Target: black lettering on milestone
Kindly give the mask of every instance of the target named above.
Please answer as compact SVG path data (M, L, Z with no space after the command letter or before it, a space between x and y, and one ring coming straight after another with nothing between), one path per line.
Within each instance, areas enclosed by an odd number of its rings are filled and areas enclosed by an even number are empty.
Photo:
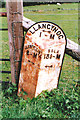
M46 54L44 54L44 59L46 59Z
M53 65L47 66L47 65L44 67L48 68L46 67L50 68L51 67L52 69Z
M27 50L27 55L29 55L29 50Z
M36 58L37 57L37 53L34 53L33 56L34 57Z
M48 31L49 35L51 32L52 31Z
M57 53L55 51L54 49L54 53Z
M50 24L48 24L47 27L47 29L50 29Z
M55 32L59 29L56 27L52 30Z
M38 23L38 29L42 28L41 27Z
M34 44L33 46L32 44L32 48L35 48Z
M46 30L46 24L42 24L42 28L45 28Z
M59 50L57 50L57 53L59 53Z
M50 53L50 49L48 49L48 53Z
M56 57L56 59L60 59L61 54L57 54Z
M32 28L36 31L35 27Z
M51 52L53 52L53 49L51 49Z
M52 25L51 30L56 26L54 26Z
M50 55L50 59L52 59L53 55L51 53Z
M55 35L51 34L50 35L50 39L54 39Z
M49 54L46 54L46 59L49 59Z
M29 32L32 32L30 33L34 34L34 31L33 33L30 29Z
M60 39L64 37L63 35L59 35L58 38Z
M59 31L55 34L58 35L62 34L61 33L61 31Z
M32 48L32 45L29 45L30 48Z
M34 26L33 28L36 32L38 29L34 29L36 28Z
M27 61L30 62L30 60Z
M27 45L25 48L26 49L28 49Z
M41 37L42 32L41 31L39 37Z
M42 52L38 51L38 55Z

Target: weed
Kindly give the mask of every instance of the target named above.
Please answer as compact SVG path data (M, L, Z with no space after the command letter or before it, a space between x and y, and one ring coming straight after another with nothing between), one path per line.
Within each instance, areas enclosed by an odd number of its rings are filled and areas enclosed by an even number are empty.
M10 85L10 87L6 90L3 91L2 103L1 107L2 109L2 116L5 118L27 118L31 119L33 118L37 119L38 118L79 118L80 114L79 113L79 88L75 88L72 93L72 90L69 90L69 92L65 92L65 94L64 95L64 91L60 88L52 90L51 92L47 91L43 91L40 95L35 98L31 99L29 98L26 100L24 100L24 99L17 96L16 94L17 90L16 92L16 86L14 85Z

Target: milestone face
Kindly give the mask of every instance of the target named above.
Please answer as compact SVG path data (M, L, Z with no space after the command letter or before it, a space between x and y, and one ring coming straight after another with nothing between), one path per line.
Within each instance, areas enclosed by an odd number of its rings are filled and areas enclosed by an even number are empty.
M26 91L24 92L28 93L27 97L35 97L40 94L43 90L50 90L54 88L57 88L59 78L61 69L62 63L63 58L66 44L66 39L65 35L59 26L56 25L50 22L40 22L35 24L34 24L28 31L25 37L24 47L23 52L22 62L20 76L19 83L19 87L18 92L20 93L21 90ZM25 98L26 100L26 95Z

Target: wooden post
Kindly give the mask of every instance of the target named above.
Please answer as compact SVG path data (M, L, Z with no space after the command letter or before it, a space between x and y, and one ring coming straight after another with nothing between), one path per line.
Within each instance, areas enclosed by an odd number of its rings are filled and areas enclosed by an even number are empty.
M21 0L15 0L17 1L10 0L6 0L7 13L8 29L9 42L10 50L10 55L11 67L11 71L12 83L18 83L19 73L20 68L21 54L23 43L23 28L22 24L23 16L23 1Z

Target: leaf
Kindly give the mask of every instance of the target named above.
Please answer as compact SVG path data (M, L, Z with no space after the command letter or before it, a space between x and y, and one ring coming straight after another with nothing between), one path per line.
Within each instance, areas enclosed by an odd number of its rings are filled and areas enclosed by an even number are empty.
M69 99L67 99L66 102L66 104L69 103Z

